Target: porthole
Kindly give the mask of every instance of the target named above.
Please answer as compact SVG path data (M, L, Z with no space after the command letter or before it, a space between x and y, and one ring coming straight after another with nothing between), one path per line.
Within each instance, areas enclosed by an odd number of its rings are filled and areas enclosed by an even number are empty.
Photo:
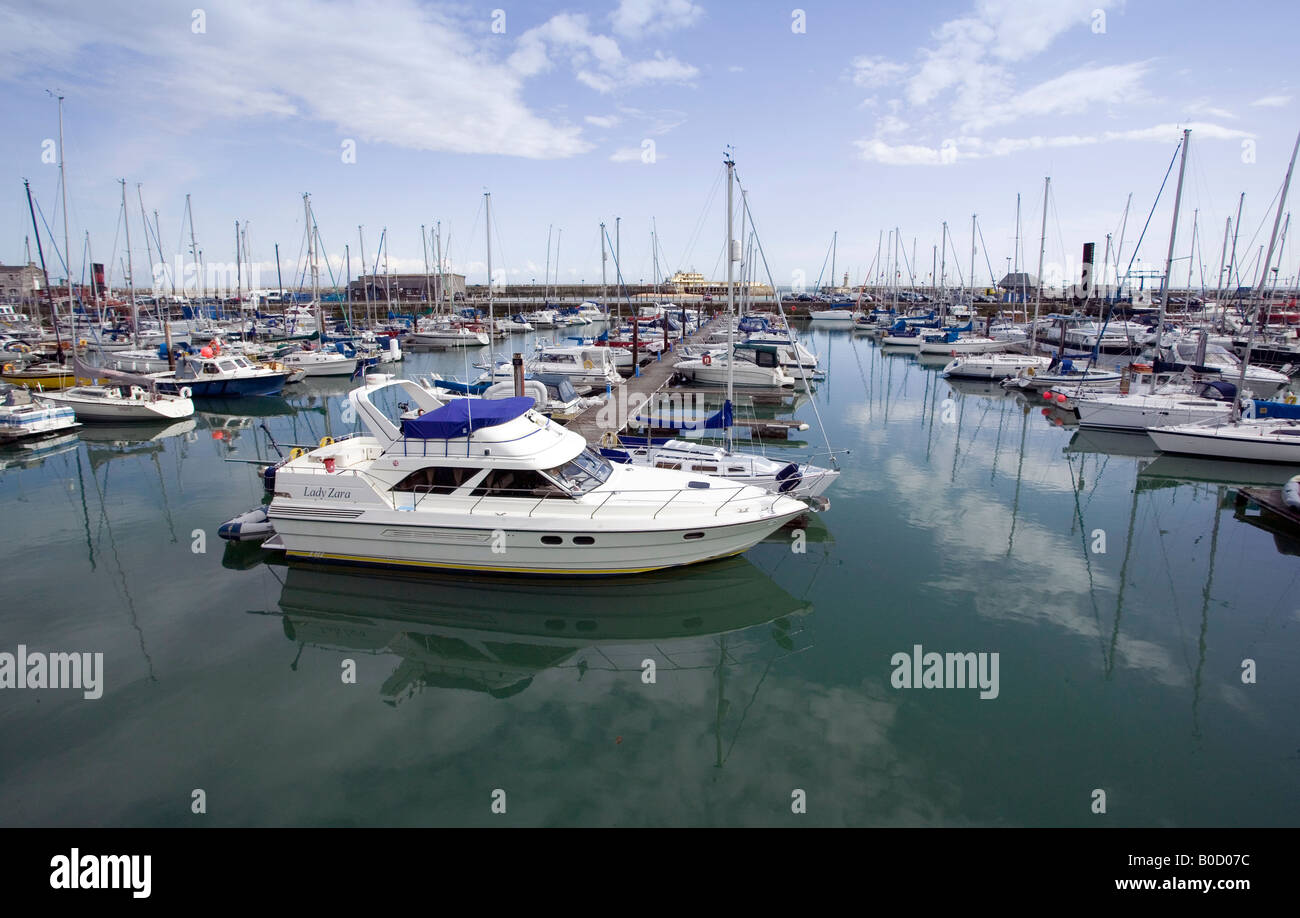
M595 538L590 536L575 536L573 539L574 544L579 545L591 545L595 544Z
M545 535L540 538L543 545L560 545L563 541L560 536L552 535Z
M691 540L700 539L704 537L705 533L703 532L689 532L684 534L683 538L687 540Z

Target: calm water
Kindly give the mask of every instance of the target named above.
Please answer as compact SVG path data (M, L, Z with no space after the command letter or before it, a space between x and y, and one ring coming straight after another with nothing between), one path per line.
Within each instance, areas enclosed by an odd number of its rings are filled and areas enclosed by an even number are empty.
M255 468L222 460L268 455L262 424L284 445L342 433L343 382L292 387L287 397L216 405L142 443L139 431L91 429L38 457L6 451L0 481L7 521L3 650L103 652L104 697L89 701L74 691L0 691L0 822L11 825L277 825L281 824L772 825L1293 825L1300 821L1300 548L1233 517L1234 486L1283 480L1295 471L1157 458L1142 437L1081 435L1043 415L1040 405L982 386L952 387L928 367L840 331L811 335L832 375L814 394L834 446L853 450L799 554L783 532L736 560L639 579L570 583L402 576L289 566L216 539L218 524L261 500ZM894 689L891 657L920 643L926 651L998 653L999 697L982 701L976 689ZM401 372L465 373L465 354L411 355ZM1094 788L1107 791L1107 815L1090 813ZM193 789L206 791L207 815L191 814ZM807 814L791 814L794 789L806 792ZM506 791L506 814L491 813L494 789ZM1243 659L1255 661L1257 683L1242 684ZM355 661L356 684L342 682L344 660ZM654 684L642 680L645 659L657 662ZM194 530L206 532L206 552L194 552ZM795 416L814 422L807 401Z

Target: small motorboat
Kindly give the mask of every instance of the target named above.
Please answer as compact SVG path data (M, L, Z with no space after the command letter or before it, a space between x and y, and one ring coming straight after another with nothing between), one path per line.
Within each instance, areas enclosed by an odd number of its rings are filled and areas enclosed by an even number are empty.
M29 390L16 388L8 391L0 402L0 443L7 443L31 437L46 436L79 427L72 409L64 406L55 405L31 394Z
M174 395L151 391L136 385L100 386L78 386L45 394L45 398L52 403L72 408L78 420L83 422L172 421L190 417L196 412L189 389L183 387Z

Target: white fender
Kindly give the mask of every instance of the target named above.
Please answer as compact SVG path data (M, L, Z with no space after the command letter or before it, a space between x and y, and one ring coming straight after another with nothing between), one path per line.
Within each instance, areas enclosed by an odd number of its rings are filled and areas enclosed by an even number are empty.
M1288 480L1282 489L1283 500L1286 505L1295 510L1300 511L1300 474Z

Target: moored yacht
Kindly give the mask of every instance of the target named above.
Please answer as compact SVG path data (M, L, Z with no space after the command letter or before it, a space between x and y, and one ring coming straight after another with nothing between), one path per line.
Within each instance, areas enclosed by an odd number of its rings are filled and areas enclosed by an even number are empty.
M739 554L808 509L805 504L789 497L696 474L611 464L588 446L583 438L535 412L532 398L440 400L414 382L382 376L349 393L351 404L370 435L346 438L312 450L279 466L268 516L277 533L265 547L285 549L290 556L366 564L551 575L624 574L683 565ZM402 411L396 424L380 404Z
M185 388L175 395L149 391L139 385L77 386L46 394L45 398L51 402L71 408L80 422L137 422L170 421L191 417L196 411L189 393Z

